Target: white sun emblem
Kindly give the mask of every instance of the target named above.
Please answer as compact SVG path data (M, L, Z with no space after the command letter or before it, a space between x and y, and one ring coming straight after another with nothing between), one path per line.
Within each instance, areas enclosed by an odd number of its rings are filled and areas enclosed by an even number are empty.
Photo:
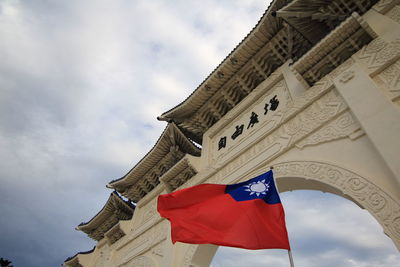
M250 195L256 194L257 196L257 197L261 195L266 195L266 193L269 189L269 183L265 183L265 178L264 180L253 182L247 185L245 185L246 189L244 190L250 192Z

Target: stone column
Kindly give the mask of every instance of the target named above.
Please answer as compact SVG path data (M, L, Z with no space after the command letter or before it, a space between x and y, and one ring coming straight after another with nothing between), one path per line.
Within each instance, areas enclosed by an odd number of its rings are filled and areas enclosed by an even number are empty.
M400 184L400 109L383 94L370 77L357 62L333 80L337 89L342 96L357 119L365 132L396 178Z

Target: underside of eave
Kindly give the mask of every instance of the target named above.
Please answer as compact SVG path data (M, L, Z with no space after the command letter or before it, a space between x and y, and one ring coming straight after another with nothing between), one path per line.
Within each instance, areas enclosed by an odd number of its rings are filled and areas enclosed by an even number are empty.
M276 10L286 5L290 1L284 0L274 0L270 5L254 28L251 31L205 80L199 85L187 99L175 107L159 116L157 119L165 121L173 121L179 124L181 122L195 112L216 92L218 88L209 87L208 82L216 81L221 85L237 72L257 51L268 39L275 35L279 29L280 22L280 18L274 18L271 14ZM252 48L248 45L252 43L257 49ZM244 58L241 62L237 62L237 58ZM260 38L264 38L266 40L261 40ZM229 76L225 74L227 73L231 74ZM276 27L272 27L274 23Z
M77 253L73 256L67 258L64 262L64 266L67 266L73 264L79 263L79 259L78 256L81 255L86 255L91 253L95 251L96 246L94 246L91 250L80 252Z
M193 157L188 155L187 155L177 163L161 177L160 176L160 180L164 185L168 192L171 192L175 190L179 187L184 184L190 179L198 173L197 169L193 166L192 161Z
M194 144L176 125L174 122L170 122L164 130L154 146L126 175L118 179L112 181L106 186L117 190L119 190L118 186L124 186L133 183L142 176L162 159L165 153L160 153L161 148L166 141L172 143L180 141L180 144L176 143L175 145L181 146L185 146L188 154L195 156L201 156L201 149ZM179 140L175 140L177 136Z
M363 14L371 8L378 0L318 0L314 1L308 0L295 0L293 1L274 1L262 17L259 22L246 37L187 99L174 108L162 114L158 119L161 120L174 121L185 135L195 142L202 144L202 135L228 111L232 108L232 99L228 99L225 107L216 106L214 102L222 103L214 97L225 92L230 85L232 81L240 80L243 70L247 68L247 64L256 60L257 53L270 45L275 45L274 38L270 38L261 41L257 36L261 33L265 35L265 29L270 25L280 25L280 30L287 29L301 37L292 42L292 47L297 46L306 47L305 51L295 54L290 50L291 55L286 60L290 59L296 61L309 49L326 36L353 13ZM239 67L232 71L232 60L239 54L246 54L246 62L241 62ZM238 94L242 94L243 89L246 96L254 87L249 88L240 88ZM218 87L209 86L209 84L219 79ZM282 60L279 54L274 55L276 61ZM233 106L237 105L244 97L240 97L239 101L235 102ZM275 29L269 33L273 32L278 36L279 31ZM270 65L275 69L284 63L280 62L279 66ZM242 79L238 86L242 87ZM264 45L259 46L263 41ZM206 112L203 110L211 110Z
M316 44L332 30L347 18L354 12L356 12L361 15L370 9L379 0L366 0L362 1L358 0L295 0L290 3L273 14L275 16L281 18L301 33L310 41L314 44Z
M86 234L90 234L90 232L100 226L109 216L110 210L112 210L116 209L114 206L113 202L119 203L120 205L124 207L124 209L129 210L133 213L134 211L134 206L128 203L121 198L116 192L111 192L110 196L105 204L101 210L90 220L88 222L79 224L76 229L85 232Z

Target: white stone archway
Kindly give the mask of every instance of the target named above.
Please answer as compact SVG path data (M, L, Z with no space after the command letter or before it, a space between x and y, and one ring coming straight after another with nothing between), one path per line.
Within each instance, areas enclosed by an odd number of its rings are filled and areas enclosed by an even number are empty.
M221 64L185 101L160 116L160 120L168 121L168 125L154 146L139 163L122 178L111 181L107 186L136 203L132 219L120 218L111 223L108 216L98 215L91 223L89 235L99 239L95 251L79 254L65 261L66 266L75 267L76 263L92 267L98 258L107 259L111 266L128 266L132 259L143 266L209 266L217 247L209 245L172 244L169 234L169 222L159 216L156 209L158 195L202 183L228 184L246 180L266 171L273 165L280 192L301 189L319 190L336 194L352 201L369 212L377 221L400 250L400 144L398 138L400 131L400 7L396 1L375 0L367 4L361 1L353 0L347 11L347 18L338 25L327 24L334 27L318 35L319 24L307 15L297 18L290 16L308 8L308 1L296 0L287 5L281 1L274 1L259 23L240 45ZM335 0L330 3L320 2L313 7L317 13L346 0ZM303 37L308 34L315 42L311 44ZM266 33L265 40L258 39ZM288 23L279 23L282 18ZM308 31L311 25L315 31Z

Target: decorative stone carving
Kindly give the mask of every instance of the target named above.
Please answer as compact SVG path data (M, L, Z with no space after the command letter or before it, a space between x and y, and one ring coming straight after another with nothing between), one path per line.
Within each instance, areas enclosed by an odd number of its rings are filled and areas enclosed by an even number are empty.
M224 160L232 154L233 149L241 144L252 135L256 135L261 133L265 135L275 130L297 113L301 112L304 109L311 103L319 98L324 93L329 89L332 84L329 80L324 79L311 88L303 95L290 102L280 110L279 110L271 117L267 121L262 122L247 135L240 140L231 147L218 153L215 153L214 161L221 163L223 159Z
M384 14L394 6L399 3L398 2L397 0L380 0L378 3L373 6L373 9L380 13Z
M331 122L321 128L296 144L296 147L301 148L306 147L304 146L314 145L342 138L350 136L353 133L360 129L360 126L358 122L356 122L353 116L350 112L345 112Z
M142 208L144 209L142 218L141 223L142 224L143 224L150 220L156 215L157 215L157 204L156 199L154 199L144 207Z
M183 157L187 151L179 150L175 143L185 137L185 144L199 157L200 153L186 137L201 143L203 134L208 130L211 144L227 127L232 137L232 129L237 129L234 120L243 114L248 118L255 106L264 101L276 89L286 93L278 108L267 120L261 120L248 130L249 135L235 136L237 143L218 154L213 152L195 161L201 168L195 176L192 171L175 176L170 180L172 188L195 185L206 180L211 183L226 183L248 177L250 167L269 163L295 146L300 148L351 136L360 132L360 126L348 110L347 105L334 89L332 78L337 76L342 83L350 81L354 74L348 69L355 63L364 65L370 75L379 80L393 95L392 102L400 101L400 64L398 60L400 56L400 36L391 43L378 38L360 17L355 15L337 31L329 29L324 41L313 44L313 51L308 49L310 45L299 32L294 30L281 19L272 18L268 14L286 5L291 6L297 1L274 1L254 32L249 35L228 58L229 62L218 67L206 80L185 102L164 114L164 119L179 121L179 135L169 136L167 150L161 155L159 151L153 154L158 156L147 162L142 172L134 175L130 182L120 187L124 192L136 197L131 199L138 203L138 212L131 223L134 228L113 245L109 246L121 237L121 233L109 231L109 245L103 239L99 242L92 262L97 266L114 266L115 262L109 263L110 255L120 255L117 266L154 267L167 252L162 249L168 246L166 239L169 232L168 220L161 219L156 210L156 196L165 190L164 185L158 184L158 179ZM382 225L385 231L400 248L400 202L362 176L333 164L314 161L293 161L274 164L277 178L298 177L321 182L339 190L369 211ZM305 91L303 95L291 99L282 70L278 67L290 58L295 59L291 67L296 75L303 75L312 86ZM399 0L382 0L373 7L399 23L400 8L396 4ZM188 245L186 251L179 251L182 246L175 246L173 251L183 262L183 266L190 267L194 256L197 260L197 245ZM313 20L327 21L342 14L329 14L325 11L311 14ZM362 12L367 12L372 2L368 0L368 5L357 1ZM333 6L340 2L345 8L350 9L345 0L335 0L326 5ZM124 219L124 214L117 210L109 218ZM108 229L114 225L107 221L103 226ZM92 233L99 237L102 231L95 229ZM125 192L124 188L130 186L131 182L135 185ZM324 0L314 5L325 5ZM293 86L294 82L289 80L288 85Z
M105 237L107 238L109 245L111 245L113 244L124 236L125 236L125 234L121 229L119 225L120 224L118 224L113 227L106 233L105 232Z
M232 122L224 130L214 137L212 146L214 160L218 160L226 154L230 152L232 149L240 144L246 139L250 137L257 129L268 124L267 127L272 127L281 120L280 111L292 100L285 81L282 79L268 89L267 93L258 99L256 101L253 105L234 119L232 117ZM249 119L253 113L257 115L257 123L253 125L255 127L249 127ZM278 104L275 110L269 110L270 106L270 102L274 97L278 100ZM223 135L226 139L226 147L219 149L218 143ZM235 126L237 131L238 125L242 125L242 132L236 137L232 137L235 131ZM265 112L265 107L267 107L267 112Z
M318 181L332 186L340 190L344 194L349 196L356 201L360 205L369 211L377 220L381 224L385 231L393 240L398 247L400 246L400 201L393 197L371 182L371 180L361 176L351 171L333 164L314 161L291 161L279 163L274 165L274 174L277 179L283 179L287 177L295 177Z
M308 107L303 111L290 120L288 122L281 130L281 136L286 135L290 137L289 146L298 140L309 134L344 110L347 107L342 98L338 95L336 91L332 90L317 101Z
M132 237L130 238L130 242L123 244L117 249L122 249L126 251L125 256L121 261L120 265L129 262L132 258L136 257L141 254L142 254L151 249L166 239L168 233L167 228L168 230L167 224L168 222L164 220L159 223L155 225L148 225L149 229L144 232L133 233Z
M332 79L336 78L337 77L343 73L352 66L355 62L353 58L349 58L334 70L327 75L329 77Z
M141 208L140 212L140 216L138 216L139 226L132 230L132 235L134 236L138 236L144 233L149 229L155 225L157 225L161 218L158 213L157 210L157 200L158 199L154 198L152 200L142 207Z
M399 23L400 23L400 6L396 6L390 10L386 15L392 19L393 20Z
M190 179L195 175L197 174L197 170L194 168L190 162L190 158L189 157L185 157L177 163L162 176L160 177L160 181L164 184L168 192L174 191L174 190L182 185Z
M302 95L298 97L288 104L288 105L282 113L282 119L281 123L283 123L292 117L296 114L303 110L312 103L318 99L328 91L332 88L333 84L328 78L324 78L319 81Z
M157 255L155 256L163 257L164 253L162 245L163 246L164 244L162 243L156 246L151 249L152 254Z
M349 70L349 71L344 72L341 76L339 80L340 82L345 83L346 83L354 77L354 71Z
M216 175L211 178L211 182L226 183L232 182L232 177L231 173L255 158L259 154L264 153L264 160L267 162L277 157L291 148L302 139L333 119L347 108L347 106L342 98L338 95L336 91L331 90L309 106L272 132L267 136L260 135L259 141L255 141L254 145L240 155L233 155L225 160L228 162Z
M393 88L399 88L400 90L400 82L399 84L400 78L400 63L398 60L396 63L387 68L383 71L379 75L384 82L389 86Z
M127 190L123 193L125 197L130 197L133 201L137 202L141 199L158 185L160 176L167 171L177 162L184 157L185 153L179 150L179 145L171 148L170 152L169 152L150 170L145 174L144 174L142 178L133 185L127 188Z
M386 91L389 95L390 99L395 102L400 100L400 59L393 64L387 68L377 75L375 80L379 83L379 79L383 84L383 86Z
M400 55L400 37L394 41L389 43L379 37L370 42L367 46L363 47L356 55L360 62L361 62L367 67L371 74L375 74L384 68L389 64L397 59Z

